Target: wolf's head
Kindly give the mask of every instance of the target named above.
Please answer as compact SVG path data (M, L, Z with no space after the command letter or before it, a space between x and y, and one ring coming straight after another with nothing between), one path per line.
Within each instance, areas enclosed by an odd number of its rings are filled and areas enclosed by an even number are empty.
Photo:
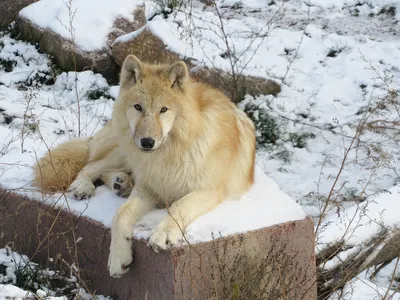
M143 63L134 55L128 55L123 64L120 77L120 90L119 101L123 101L123 105L124 113L128 121L130 130L137 146L142 152L151 152L157 149L166 139L182 106L181 106L185 93L184 85L189 77L187 66L183 61L179 61L171 65L150 65Z

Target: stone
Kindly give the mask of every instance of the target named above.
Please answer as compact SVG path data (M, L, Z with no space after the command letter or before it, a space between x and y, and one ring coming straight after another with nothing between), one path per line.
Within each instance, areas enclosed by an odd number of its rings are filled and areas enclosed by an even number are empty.
M136 8L133 13L133 22L125 18L120 17L115 20L113 27L110 32L108 36L108 44L111 45L118 37L135 31L139 29L144 26L147 22L145 14L145 6L141 5Z
M252 96L267 95L277 95L281 90L280 85L275 81L259 77L239 75L233 76L224 71L213 68L208 68L201 66L197 66L190 58L184 59L191 70L191 75L195 78L212 86L219 89L235 103L240 102L247 93ZM169 63L181 59L179 55L168 49L161 39L157 37L149 30L145 26L129 38L128 36L120 39L116 39L112 47L112 54L117 64L121 66L126 56L130 54L134 54L142 60L151 63Z
M44 29L39 27L29 20L19 15L16 21L15 31L18 33L19 38L28 41L33 44L38 44L43 51L53 57L57 65L64 71L80 71L90 69L103 75L108 80L110 84L116 84L119 80L119 67L115 62L111 52L110 46L96 51L83 51L70 40L63 37L48 29ZM134 31L143 26L146 22L144 6L138 6L133 13L134 17L134 23L124 18L117 18L114 22L113 27L108 35L108 45L112 44L116 38L129 32Z
M0 0L0 30L4 30L5 29L9 26L12 21L16 20L19 11L23 8L39 0Z
M122 65L127 55L131 54L135 55L142 60L149 63L170 63L174 61L179 60L179 55L167 49L164 43L149 30L143 27L143 30L134 38L123 42L116 40L112 47L112 52L114 59L119 66L123 66Z
M15 28L19 34L19 38L28 41L33 44L38 44L43 51L52 56L56 64L64 71L73 71L92 70L95 72L101 73L105 78L111 82L116 82L118 79L118 67L107 49L97 51L87 52L81 50L77 47L72 42L49 30L43 30L28 20L20 16L17 20Z
M196 78L217 88L224 92L233 102L237 103L244 99L245 94L253 96L267 95L271 94L275 96L281 91L280 85L275 81L259 77L251 76L237 75L233 76L220 70L214 68L210 69L205 67L193 67L190 71L192 77Z
M46 267L62 269L69 273L71 269L67 266L75 262L80 274L73 274L89 288L91 292L110 296L114 299L169 299L259 299L263 298L276 299L297 299L316 300L316 268L315 264L313 223L310 218L279 224L245 233L214 239L208 242L176 247L157 253L148 248L144 240L134 240L134 259L129 271L119 279L110 278L107 269L110 239L110 229L95 221L39 202L0 188L0 247L8 245Z

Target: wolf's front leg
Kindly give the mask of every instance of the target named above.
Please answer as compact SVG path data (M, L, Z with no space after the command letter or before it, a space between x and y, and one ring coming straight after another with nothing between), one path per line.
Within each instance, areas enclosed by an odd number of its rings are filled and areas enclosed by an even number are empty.
M130 194L132 190L134 185L134 181L131 175L127 173L127 172L126 168L125 170L117 170L103 173L100 178L104 183L107 186L117 195L123 197L128 197Z
M168 210L168 216L152 231L147 245L151 247L158 253L158 249L166 249L170 245L175 244L179 239L183 238L185 228L192 222L200 216L215 208L223 199L223 195L222 192L216 191L197 191L189 194L172 204Z
M83 199L89 198L94 194L95 190L94 182L98 179L102 179L116 194L125 196L132 188L127 173L130 170L124 166L125 162L122 158L118 149L114 148L113 150L99 160L90 161L79 173L76 178L69 187L69 192L72 197L80 200ZM120 180L114 188L114 182L111 181L118 179Z
M89 198L95 193L95 188L94 181L98 179L104 171L112 167L111 160L106 160L108 159L104 158L103 159L96 161L88 163L79 173L76 178L71 184L68 190L70 196L76 199L80 200Z
M155 206L153 202L145 198L141 198L131 195L125 203L119 208L114 216L111 229L111 239L110 252L108 262L108 269L111 277L118 278L129 270L129 266L132 261L132 250L133 228L135 223L139 221L141 217Z

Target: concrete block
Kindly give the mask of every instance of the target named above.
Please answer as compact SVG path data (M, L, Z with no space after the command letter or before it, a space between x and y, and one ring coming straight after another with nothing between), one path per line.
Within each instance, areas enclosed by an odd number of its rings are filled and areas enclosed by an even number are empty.
M108 274L107 267L110 239L110 229L98 222L68 211L68 209L47 205L12 192L0 189L0 243L3 248L7 244L45 266L58 267L70 272L66 264L75 263L80 271L77 275L91 291L118 299L153 299L157 300L170 299L273 299L316 299L316 282L314 250L313 224L310 218L286 222L247 232L220 237L216 236L208 241L175 247L157 254L146 246L145 240L139 239L134 240L134 259L129 272L119 279L111 278Z

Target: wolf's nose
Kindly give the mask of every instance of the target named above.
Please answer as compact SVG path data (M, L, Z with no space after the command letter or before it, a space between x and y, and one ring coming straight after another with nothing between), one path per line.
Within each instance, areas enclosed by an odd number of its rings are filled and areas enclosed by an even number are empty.
M150 138L142 138L140 142L141 142L141 146L145 149L151 149L153 148L155 143L154 139Z

